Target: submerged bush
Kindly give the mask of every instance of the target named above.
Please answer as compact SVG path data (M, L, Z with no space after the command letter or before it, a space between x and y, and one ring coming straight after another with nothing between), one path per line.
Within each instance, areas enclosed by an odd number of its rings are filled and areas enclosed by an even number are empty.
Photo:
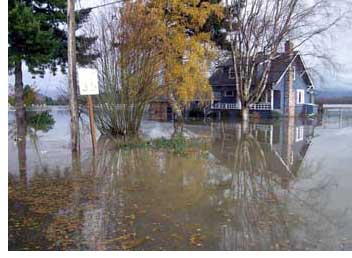
M55 124L55 121L52 115L47 111L43 112L37 113L28 113L28 126L38 131L39 130L46 132L52 129L54 124Z

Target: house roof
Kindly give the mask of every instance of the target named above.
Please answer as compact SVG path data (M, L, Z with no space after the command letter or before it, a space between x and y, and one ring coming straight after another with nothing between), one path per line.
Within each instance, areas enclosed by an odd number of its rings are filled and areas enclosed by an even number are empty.
M268 79L267 84L272 85L278 83L284 76L287 71L289 65L294 61L299 62L301 68L299 72L302 77L308 85L314 85L305 66L301 56L298 51L295 51L291 57L285 53L280 54L272 61L271 68ZM230 86L234 85L235 81L234 79L230 79L228 75L228 69L232 66L233 62L231 58L229 58L217 67L216 71L213 73L209 79L211 85L216 86L226 86L226 85ZM259 64L265 62L266 59L265 56L259 56L255 62Z

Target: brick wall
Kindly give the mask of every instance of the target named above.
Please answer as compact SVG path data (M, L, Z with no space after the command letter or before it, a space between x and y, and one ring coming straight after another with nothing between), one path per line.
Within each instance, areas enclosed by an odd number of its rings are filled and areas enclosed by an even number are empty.
M290 65L286 74L285 78L285 102L284 100L285 106L284 111L284 115L290 117L294 117L295 115L295 94L293 82L293 70L292 65ZM289 59L293 57L293 46L291 42L287 41L285 44L285 51Z

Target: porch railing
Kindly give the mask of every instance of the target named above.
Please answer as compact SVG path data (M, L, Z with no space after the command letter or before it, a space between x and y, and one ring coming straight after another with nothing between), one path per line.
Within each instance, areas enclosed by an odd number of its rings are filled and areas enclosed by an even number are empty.
M233 110L240 109L239 106L239 105L232 103L214 103L211 105L211 109L229 110Z
M271 103L259 103L255 104L251 104L249 108L251 109L249 110L272 110L272 108Z
M211 105L211 109L226 110L239 110L241 109L239 104L233 103L214 103ZM251 104L249 108L251 109L249 110L272 110L272 107L270 103L259 103L255 104Z

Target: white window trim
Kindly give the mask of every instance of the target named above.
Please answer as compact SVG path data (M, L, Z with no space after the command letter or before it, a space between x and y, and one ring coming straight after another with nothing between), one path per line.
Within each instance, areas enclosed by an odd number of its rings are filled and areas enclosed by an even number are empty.
M230 79L235 79L234 69L231 67L230 66L228 73L229 80ZM231 76L232 73L233 76Z
M227 97L234 97L234 91L232 90L225 90L224 92L224 96ZM227 92L232 92L232 94L231 95L227 95Z
M296 79L296 67L294 64L292 68L293 72L293 81L297 80Z
M271 94L271 90L266 90L265 93L265 103L271 103L272 102L271 98L273 97ZM270 101L269 99L270 97Z
M304 128L303 126L299 126L297 127L296 128L296 142L303 141L304 133Z
M305 102L305 91L301 89L298 89L296 92L296 104L304 104ZM300 93L301 95L301 101L299 101L300 99Z

